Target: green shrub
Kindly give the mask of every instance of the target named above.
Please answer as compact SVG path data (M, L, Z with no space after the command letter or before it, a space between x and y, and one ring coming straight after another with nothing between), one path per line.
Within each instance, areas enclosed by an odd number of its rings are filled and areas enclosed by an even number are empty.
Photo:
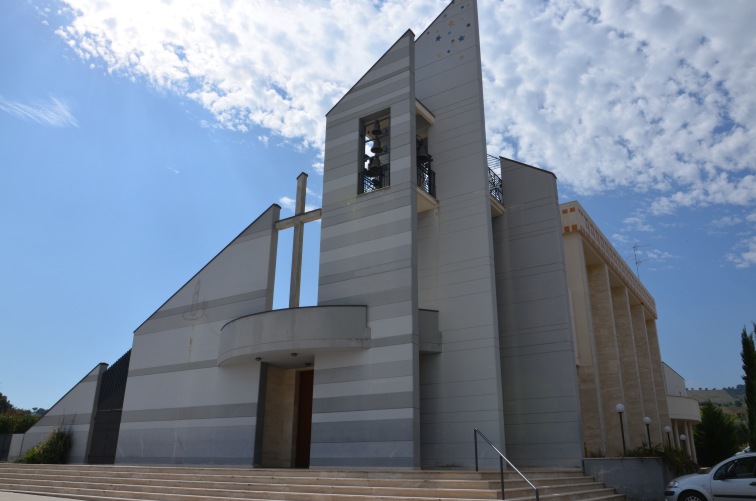
M72 439L71 432L55 427L50 433L47 438L27 451L18 461L19 463L40 464L64 464L71 446Z
M660 444L653 445L650 449L647 444L627 451L626 457L659 457L663 463L670 469L675 476L680 476L686 474L693 473L697 471L696 465L690 457L683 451L679 449L669 449Z

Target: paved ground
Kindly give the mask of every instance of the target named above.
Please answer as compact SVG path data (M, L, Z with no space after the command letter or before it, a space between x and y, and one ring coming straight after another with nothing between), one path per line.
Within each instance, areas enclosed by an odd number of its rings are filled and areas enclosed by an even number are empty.
M0 501L62 501L64 498L59 498L44 496L33 495L4 492L0 491Z

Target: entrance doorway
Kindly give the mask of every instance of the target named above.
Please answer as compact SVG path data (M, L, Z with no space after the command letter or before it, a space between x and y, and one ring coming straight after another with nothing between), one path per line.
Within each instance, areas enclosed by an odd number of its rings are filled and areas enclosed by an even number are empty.
M314 371L312 370L298 371L297 420L295 457L295 468L308 468L310 461L310 455L312 416L313 393Z
M304 369L280 368L268 364L264 402L263 433L260 466L275 468L309 468L312 416L312 400L314 373L313 369Z

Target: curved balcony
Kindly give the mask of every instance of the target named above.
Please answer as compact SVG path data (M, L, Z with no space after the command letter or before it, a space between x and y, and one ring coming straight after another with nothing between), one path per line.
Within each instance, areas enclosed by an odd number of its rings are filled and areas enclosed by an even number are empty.
M667 401L670 419L675 420L682 420L697 423L701 422L699 406L698 402L694 399L686 397L667 395Z
M226 324L221 328L218 358L218 366L255 359L271 363L285 364L292 359L293 353L299 361L312 357L316 352L368 348L370 344L370 334L367 325L367 306L317 306L269 311L241 317Z

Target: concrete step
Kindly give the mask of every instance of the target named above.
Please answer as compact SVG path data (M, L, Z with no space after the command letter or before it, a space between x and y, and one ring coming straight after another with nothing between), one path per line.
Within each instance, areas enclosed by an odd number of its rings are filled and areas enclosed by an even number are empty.
M56 470L50 470L43 472L32 472L21 470L7 472L0 469L0 479L7 478L23 479L29 482L46 481L65 481L84 480L90 482L98 482L118 484L134 483L139 484L150 484L158 482L184 483L191 484L201 483L217 488L235 488L235 486L252 486L256 484L272 484L281 483L289 485L309 485L390 487L419 488L467 489L487 489L496 488L500 485L499 481L487 480L439 479L363 478L355 477L345 478L320 476L316 477L292 477L257 475L183 475L157 474L141 472L115 473L107 476L105 472L68 472ZM524 483L524 481L511 479L511 483Z
M48 480L44 482L45 487L58 490L90 488L146 493L180 495L204 495L212 492L215 497L284 497L288 499L300 499L302 495L325 495L377 497L381 496L396 497L423 497L430 493L435 497L454 499L497 499L498 490L490 489L433 489L398 487L341 486L297 484L299 485L254 483L240 483L229 485L214 483L195 482L190 485L185 483L168 485L159 483L127 483ZM3 483L9 487L15 485L31 485L25 480L8 480Z
M24 465L0 463L0 490L88 500L194 501L210 499L255 501L458 501L462 499L477 501L497 499L501 497L499 472L479 472L456 470L311 470L165 466L61 465ZM522 472L539 488L540 499L554 501L621 501L624 497L614 495L613 491L585 476L577 469L535 469ZM535 499L534 491L516 473L509 471L504 474L507 501L523 501Z

